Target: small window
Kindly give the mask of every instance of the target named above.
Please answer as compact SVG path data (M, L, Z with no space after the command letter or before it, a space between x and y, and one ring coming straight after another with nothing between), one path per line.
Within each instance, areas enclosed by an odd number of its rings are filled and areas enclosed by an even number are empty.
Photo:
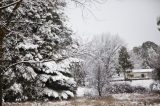
M135 76L132 74L127 74L128 78L133 78Z
M146 76L143 74L141 74L141 77L144 78Z

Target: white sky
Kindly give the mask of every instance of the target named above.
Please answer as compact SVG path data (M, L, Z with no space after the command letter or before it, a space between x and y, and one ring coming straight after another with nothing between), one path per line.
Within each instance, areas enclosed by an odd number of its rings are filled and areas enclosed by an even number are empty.
M157 29L156 20L157 22L157 17L160 16L160 0L109 0L105 3L103 4L97 4L96 6L92 6L91 12L92 11L94 15L91 15L91 13L88 13L86 8L83 13L84 13L82 17L82 8L77 8L71 4L67 10L67 14L69 18L69 24L72 28L74 32L76 32L78 36L83 36L88 37L99 34L104 33L118 34L128 45L130 47L141 45L144 41L152 41L158 44L160 44L160 33ZM94 16L95 14L96 18Z

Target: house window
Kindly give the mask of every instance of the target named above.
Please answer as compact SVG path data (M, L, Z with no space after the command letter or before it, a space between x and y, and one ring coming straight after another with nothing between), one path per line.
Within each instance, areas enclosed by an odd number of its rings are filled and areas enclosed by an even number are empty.
M143 74L141 74L141 77L144 78L146 76Z
M128 73L127 76L127 78L133 78L135 76L131 73Z

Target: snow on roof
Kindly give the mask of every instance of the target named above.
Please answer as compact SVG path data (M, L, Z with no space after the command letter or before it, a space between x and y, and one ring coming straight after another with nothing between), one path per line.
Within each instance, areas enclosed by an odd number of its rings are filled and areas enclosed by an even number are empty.
M132 72L151 72L155 69L133 69Z

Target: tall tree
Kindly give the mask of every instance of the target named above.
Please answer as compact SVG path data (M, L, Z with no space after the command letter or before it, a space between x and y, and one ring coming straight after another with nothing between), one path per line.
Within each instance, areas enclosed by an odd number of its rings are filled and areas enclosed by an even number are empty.
M131 59L134 63L135 68L152 68L154 67L152 63L154 62L151 62L155 60L153 59L156 59L159 53L159 52L158 48L159 49L158 45L153 42L149 41L147 41L143 43L142 46L136 47L135 46L131 52L130 51L131 57Z
M159 57L155 59L155 62L153 62L153 65L155 69L155 78L159 80L160 80L160 48L159 46L158 52L158 56L156 57ZM160 32L160 16L157 21L158 29Z
M151 62L152 67L154 70L153 74L153 78L157 81L158 81L159 84L160 76L160 46L157 53L152 59Z
M23 1L20 7L16 9L16 12L12 13L12 7L8 7L8 8L2 11L2 15L1 20L2 22L6 22L5 25L8 25L7 28L9 31L5 36L4 43L5 53L3 58L8 61L7 66L3 75L3 82L6 81L3 85L4 92L3 93L3 97L5 101L21 101L43 99L45 98L50 99L66 99L74 96L76 88L76 83L73 77L73 72L72 74L71 69L75 71L74 66L76 62L76 64L80 61L67 55L67 50L72 47L73 42L71 37L72 31L64 24L65 20L63 9L67 3L62 0L58 0L60 1L55 0L51 1L45 0L30 0L28 1ZM8 14L12 14L12 20ZM12 3L12 0L10 0L7 2ZM9 18L9 21L4 21Z
M117 62L118 61L117 58L118 51L123 44L123 43L119 37L115 36L111 36L108 34L101 34L103 35L95 36L91 42L87 44L88 48L87 51L88 51L87 55L85 54L84 56L86 63L84 66L87 75L86 80L89 83L85 86L91 87L97 90L99 96L104 96L106 93L106 87L108 87L111 79L116 74L116 70L115 70Z
M129 61L130 57L127 51L126 47L123 46L123 48L122 46L119 52L119 56L118 61L119 59L119 65L120 67L119 68L123 71L124 75L124 79L126 80L126 74L125 74L127 69L133 69L133 66L130 60Z
M20 1L7 0L9 1L3 0L5 1L0 0L0 29L1 45L4 37L5 38L4 42L5 52L4 58L8 61L6 69L5 67L4 80L1 76L0 82L3 80L14 83L7 84L5 82L3 87L6 91L4 95L6 100L10 101L7 95L11 95L15 93L14 88L19 88L18 101L19 99L19 94L20 94L20 98L25 100L30 99L37 99L32 96L32 91L37 90L33 87L38 84L41 87L45 88L46 86L50 90L44 90L43 94L44 93L48 96L52 97L57 97L62 96L63 98L67 98L69 94L71 97L75 91L76 85L75 81L73 79L71 74L70 69L74 62L79 62L73 58L69 58L66 53L66 48L72 45L71 31L65 26L64 22L65 18L63 16L63 7L65 7L66 3L64 0L37 0L31 1L33 0L26 1L18 0ZM83 4L80 0L70 0L79 4ZM2 101L2 90L0 90L0 98ZM10 79L8 79L8 75L12 75ZM14 100L13 101L17 100L17 98L13 96ZM33 86L33 82L37 84L34 85ZM2 51L2 45L0 49ZM65 66L61 65L65 63ZM41 80L35 80L39 78ZM69 90L66 93L67 88ZM28 83L27 87L25 84ZM3 51L1 53L1 58ZM28 93L24 95L23 93ZM54 86L52 86L54 82ZM26 91L30 93L24 92ZM31 97L29 96L31 93ZM54 66L56 67L49 67Z

